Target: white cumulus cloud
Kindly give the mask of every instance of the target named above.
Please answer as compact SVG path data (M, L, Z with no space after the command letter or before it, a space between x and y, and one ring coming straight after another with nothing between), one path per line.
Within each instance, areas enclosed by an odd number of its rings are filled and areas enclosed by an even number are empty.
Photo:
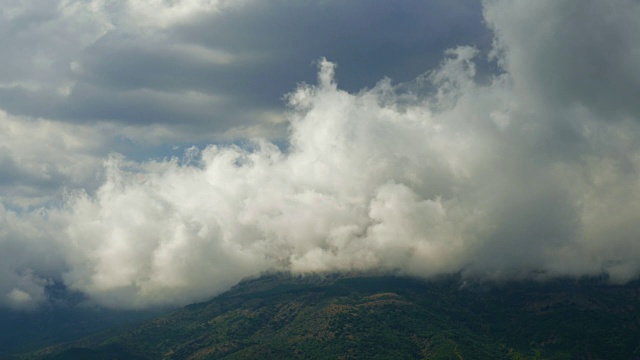
M340 88L333 62L320 60L317 84L301 84L288 96L288 143L281 147L265 139L246 140L239 145L212 145L189 149L183 158L136 161L114 153L105 160L101 185L84 191L70 188L62 205L32 211L1 208L0 217L8 229L0 233L0 245L23 260L0 265L0 292L4 306L43 302L45 285L58 280L102 305L126 308L182 304L211 297L245 277L273 270L301 273L333 271L386 271L423 277L453 273L489 279L595 275L605 275L617 283L632 280L640 274L640 139L640 114L631 94L639 87L636 43L638 2L618 0L606 4L596 1L511 1L489 0L484 3L485 20L494 33L495 74L481 79L476 72L480 49L463 45L446 51L440 66L408 83L396 85L386 78L371 88L351 93ZM61 174L88 173L68 161ZM6 161L25 171L13 154ZM83 143L69 136L64 144ZM183 2L186 8L207 2Z

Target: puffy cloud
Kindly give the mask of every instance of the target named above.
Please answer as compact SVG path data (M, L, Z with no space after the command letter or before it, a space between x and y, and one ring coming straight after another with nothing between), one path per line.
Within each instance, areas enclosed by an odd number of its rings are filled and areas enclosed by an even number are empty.
M85 187L92 190L99 185L97 176L102 167L101 148L112 145L113 141L107 134L116 132L106 127L74 126L43 119L27 119L10 115L0 111L0 187L2 204L20 208L38 207L48 202L61 202L60 193L65 187L70 188Z
M65 254L52 240L51 235L60 232L64 225L40 212L35 212L28 214L22 214L6 209L0 205L0 252L2 256L2 261L0 265L0 306L23 310L33 310L47 301L46 287L56 281L61 281L61 273L66 270Z
M67 231L75 256L65 281L106 304L134 306L199 298L224 288L242 277L272 268L300 272L368 270L396 271L421 276L462 271L467 276L496 278L607 274L617 281L625 281L637 276L636 212L639 186L636 173L621 173L614 166L620 160L616 154L598 155L598 144L585 139L594 149L578 157L546 151L534 152L545 132L534 126L536 119L513 98L514 83L501 76L485 87L473 81L472 48L452 50L440 69L428 76L440 89L426 96L398 92L385 80L374 88L353 95L338 89L333 77L334 65L323 60L317 86L304 85L288 96L292 107L290 149L286 154L267 142L256 142L250 149L212 146L204 149L197 164L182 164L177 160L136 164L136 170L122 171L112 159L109 178L95 197L81 196L74 201ZM586 124L599 121L592 113L553 107L539 109L547 113L552 111ZM622 144L616 131L598 134L609 137L613 143ZM638 148L629 167L638 169ZM610 131L623 125L606 124ZM496 124L497 112L504 120Z
M494 33L493 55L500 67L489 79L478 74L479 48L462 46L446 51L441 65L411 82L395 85L386 78L367 90L347 91L338 86L335 64L320 60L317 85L301 84L288 96L288 142L283 148L263 139L247 140L240 145L213 145L189 149L183 158L135 162L115 153L104 162L104 181L94 189L69 192L63 206L23 212L4 210L0 215L9 230L0 235L0 245L24 260L0 267L0 291L5 305L36 304L44 298L47 283L58 280L105 306L138 308L152 305L179 304L206 298L231 286L243 277L274 269L299 273L334 271L389 271L424 277L449 273L492 279L595 275L606 275L618 283L636 278L640 270L639 214L640 208L640 114L628 95L638 84L634 60L639 48L631 39L640 33L635 20L636 2L617 0L613 3L560 1L536 2L491 0L484 3L485 20ZM215 52L199 54L220 65L227 54ZM626 46L602 40L586 23ZM18 169L17 155L1 161ZM125 81L112 86L127 88Z

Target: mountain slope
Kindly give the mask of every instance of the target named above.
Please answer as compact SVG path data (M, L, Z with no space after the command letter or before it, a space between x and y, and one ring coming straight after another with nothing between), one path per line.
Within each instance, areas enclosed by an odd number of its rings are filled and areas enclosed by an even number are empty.
M497 286L469 285L461 288L461 282L455 277L428 282L404 277L351 277L347 276L299 277L272 275L244 282L227 292L208 302L188 306L167 316L148 321L122 332L95 337L71 344L46 349L29 357L51 359L92 358L125 359L246 359L252 358L327 359L341 358L392 359L515 359L534 358L575 359L640 359L640 289L637 284L622 286L605 286L596 280L510 283Z
M71 294L65 289L60 289L57 294L51 290L47 293L51 302L34 311L18 311L0 308L0 360L12 353L27 351L62 342L75 340L113 328L118 328L167 313L167 309L160 309L140 311L130 310L109 310L83 302L86 299L57 296L59 294Z

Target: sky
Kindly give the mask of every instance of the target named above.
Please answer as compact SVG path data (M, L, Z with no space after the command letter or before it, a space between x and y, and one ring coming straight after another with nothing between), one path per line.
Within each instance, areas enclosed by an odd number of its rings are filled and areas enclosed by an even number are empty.
M30 311L51 303L51 288L62 286L101 306L132 309L181 305L215 296L244 278L275 270L302 274L341 271L378 271L422 277L451 274L478 280L545 279L561 276L604 276L614 283L624 283L640 276L640 101L640 3L636 0L487 0L311 1L273 0L5 0L0 5L0 259L0 307Z

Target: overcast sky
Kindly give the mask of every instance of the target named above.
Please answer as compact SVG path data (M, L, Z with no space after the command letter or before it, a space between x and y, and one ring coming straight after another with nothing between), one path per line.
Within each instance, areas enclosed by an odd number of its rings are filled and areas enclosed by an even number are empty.
M0 306L32 310L48 302L48 288L59 283L103 306L127 308L184 304L213 296L245 277L273 270L301 273L329 271L380 270L425 277L450 273L481 279L605 275L615 282L627 282L640 274L640 42L640 3L635 0L495 0L305 1L283 0L8 0L0 3L0 258Z

